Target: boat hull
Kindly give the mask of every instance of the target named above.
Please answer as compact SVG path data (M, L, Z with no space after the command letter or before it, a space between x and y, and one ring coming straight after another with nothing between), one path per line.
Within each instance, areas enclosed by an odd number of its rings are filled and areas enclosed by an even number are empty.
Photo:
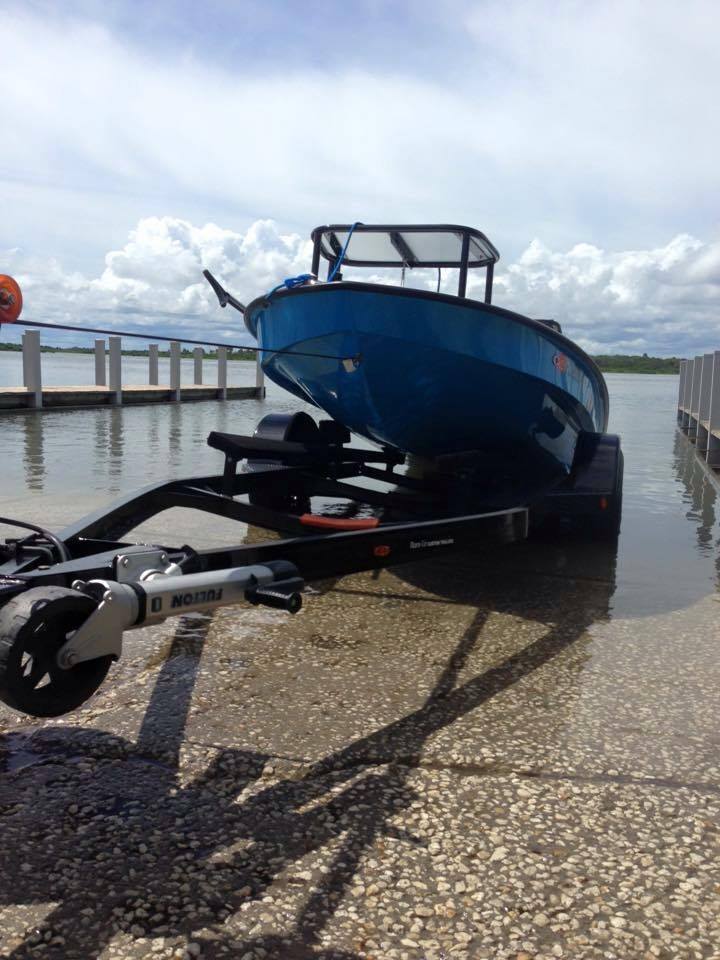
M607 415L607 393L601 373L579 347L543 324L475 301L369 284L343 283L302 287L250 304L246 322L260 345L266 352L263 366L269 378L297 396L320 407L332 417L369 440L430 459L473 453L485 467L505 474L536 473L543 478L570 471L579 432L605 430Z

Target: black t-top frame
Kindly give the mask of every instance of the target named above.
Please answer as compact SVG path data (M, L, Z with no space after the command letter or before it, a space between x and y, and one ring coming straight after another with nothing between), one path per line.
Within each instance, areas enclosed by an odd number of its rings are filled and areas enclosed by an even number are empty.
M342 261L343 266L383 268L454 268L459 270L458 297L466 297L468 268L486 267L485 302L491 304L494 265L499 259L499 252L483 233L471 227L453 224L356 224L319 225L312 231L313 255L311 272L318 277L321 257L328 261L330 270L341 254L343 245L338 235L346 237L352 228L353 234L378 234L386 236L397 254L393 260L352 257L352 239ZM459 256L451 259L422 255L413 249L412 236L418 234L454 235L460 242Z

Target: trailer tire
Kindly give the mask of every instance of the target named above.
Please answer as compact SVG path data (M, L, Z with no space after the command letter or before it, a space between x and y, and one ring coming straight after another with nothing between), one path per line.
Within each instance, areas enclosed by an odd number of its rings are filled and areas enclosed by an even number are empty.
M55 717L76 709L92 696L106 677L113 657L105 656L82 662L69 669L61 669L56 661L56 654L71 632L77 629L96 608L97 604L93 599L76 591L61 587L49 586L33 588L9 600L0 611L0 700L12 708L36 717Z
M594 522L594 529L599 538L607 540L616 540L620 533L622 517L624 469L624 456L622 450L619 451L616 477L613 492L608 498L608 507Z

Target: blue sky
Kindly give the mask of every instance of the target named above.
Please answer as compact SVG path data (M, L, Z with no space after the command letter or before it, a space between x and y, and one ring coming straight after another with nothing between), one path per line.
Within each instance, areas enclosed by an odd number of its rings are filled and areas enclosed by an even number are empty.
M719 129L716 99L720 69L716 49L720 12L709 0L646 5L635 0L598 4L517 0L426 2L281 3L277 2L1 3L4 51L0 63L4 135L0 164L0 268L22 276L29 310L37 319L88 318L197 331L207 323L222 325L195 279L213 255L245 299L260 291L273 271L305 266L302 241L317 222L355 220L463 221L485 230L502 252L497 301L524 312L555 316L590 349L692 352L720 345L717 298L720 288ZM202 230L216 224L236 261L218 253L218 234ZM253 223L274 221L251 235Z

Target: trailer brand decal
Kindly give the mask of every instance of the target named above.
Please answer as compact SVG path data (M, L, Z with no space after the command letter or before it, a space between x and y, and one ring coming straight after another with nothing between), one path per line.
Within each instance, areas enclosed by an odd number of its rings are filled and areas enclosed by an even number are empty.
M444 538L446 539L411 541L409 545L411 549L426 548L431 547L451 545L455 542L454 538Z
M199 591L192 593L177 594L173 595L171 603L171 608L175 609L181 607L210 602L221 601L224 589L220 588L218 589L211 589Z

